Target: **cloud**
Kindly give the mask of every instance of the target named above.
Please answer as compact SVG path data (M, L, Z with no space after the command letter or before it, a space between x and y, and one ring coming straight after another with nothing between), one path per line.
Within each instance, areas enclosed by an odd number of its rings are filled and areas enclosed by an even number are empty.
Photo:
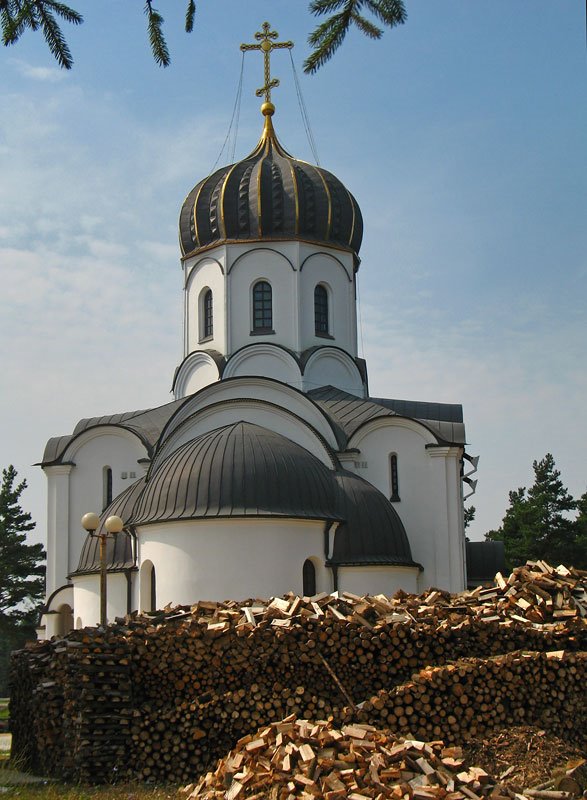
M59 68L55 67L35 66L19 59L14 58L9 60L23 77L36 81L55 83L62 81L67 76L65 71Z

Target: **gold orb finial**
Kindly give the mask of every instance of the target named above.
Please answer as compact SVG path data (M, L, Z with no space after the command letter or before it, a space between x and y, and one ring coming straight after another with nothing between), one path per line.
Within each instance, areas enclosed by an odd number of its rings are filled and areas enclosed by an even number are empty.
M262 104L261 109L261 113L265 116L271 116L273 115L275 111L275 107L272 103L267 101Z

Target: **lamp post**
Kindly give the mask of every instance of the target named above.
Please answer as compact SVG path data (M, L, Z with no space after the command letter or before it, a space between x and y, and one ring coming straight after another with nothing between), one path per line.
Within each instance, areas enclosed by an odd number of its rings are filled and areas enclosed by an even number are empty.
M107 580L106 557L106 545L109 535L116 541L116 537L123 529L124 525L123 520L119 517L114 515L107 518L104 524L104 531L97 534L96 531L99 526L99 518L97 514L91 512L85 514L82 518L81 522L84 529L92 536L98 536L100 543L100 624L104 627L107 623Z

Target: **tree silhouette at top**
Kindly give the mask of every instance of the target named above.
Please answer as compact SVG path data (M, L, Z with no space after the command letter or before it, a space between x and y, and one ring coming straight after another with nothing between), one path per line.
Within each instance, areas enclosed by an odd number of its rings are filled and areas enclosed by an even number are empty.
M383 33L382 25L391 28L405 22L407 15L403 0L312 0L308 8L312 14L318 16L329 15L307 39L314 49L304 63L304 72L313 73L331 58L342 43L346 35L353 26L371 39L379 39ZM72 7L56 0L0 0L0 21L3 45L14 45L26 30L41 31L52 54L63 69L72 69L73 58L59 24L59 19L76 26L83 22L83 16ZM154 59L158 65L166 67L172 62L163 30L164 19L151 0L146 0L144 7L150 44ZM193 31L196 12L196 0L188 0L185 17L185 30L189 33ZM365 10L376 20L376 24L364 14Z

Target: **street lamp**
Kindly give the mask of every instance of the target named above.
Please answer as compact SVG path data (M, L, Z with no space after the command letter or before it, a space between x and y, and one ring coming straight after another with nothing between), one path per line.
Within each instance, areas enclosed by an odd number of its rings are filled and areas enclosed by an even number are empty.
M81 523L84 529L92 536L97 536L100 542L100 624L104 627L107 623L107 581L106 558L106 545L109 535L116 541L116 535L122 531L124 527L124 522L120 517L115 515L107 518L104 524L104 531L97 534L96 531L99 526L99 518L97 514L91 512L85 514L82 518Z

